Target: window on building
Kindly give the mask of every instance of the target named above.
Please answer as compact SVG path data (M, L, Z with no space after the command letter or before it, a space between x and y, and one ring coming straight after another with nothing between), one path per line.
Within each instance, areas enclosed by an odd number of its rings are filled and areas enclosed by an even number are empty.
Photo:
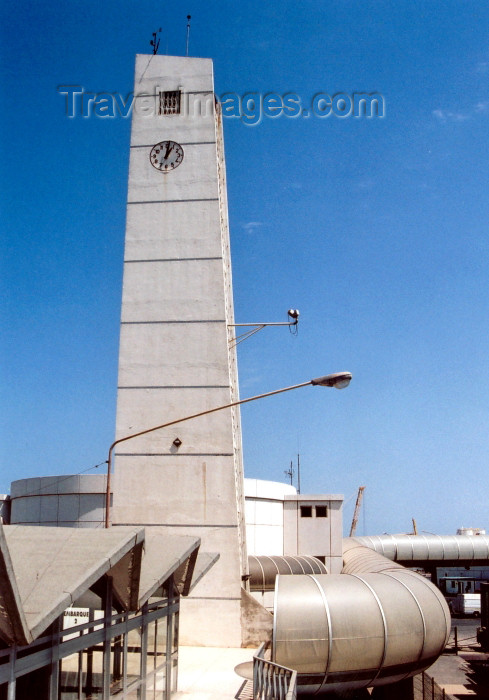
M181 91L167 91L163 92L159 92L159 115L180 114L181 108Z
M305 517L310 518L312 517L312 506L300 506L300 511L301 517Z
M327 506L316 506L315 511L316 517L319 518L327 518L328 516L328 510Z

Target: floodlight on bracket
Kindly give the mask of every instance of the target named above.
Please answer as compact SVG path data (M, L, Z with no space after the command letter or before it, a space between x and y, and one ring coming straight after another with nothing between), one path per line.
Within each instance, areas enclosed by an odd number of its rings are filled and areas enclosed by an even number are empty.
M296 335L299 318L300 313L298 309L289 309L287 312L288 320L284 322L243 323L233 324L228 324L228 328L248 327L250 329L236 336L230 340L230 347L235 347L239 344L264 328L271 326L288 326L291 332Z

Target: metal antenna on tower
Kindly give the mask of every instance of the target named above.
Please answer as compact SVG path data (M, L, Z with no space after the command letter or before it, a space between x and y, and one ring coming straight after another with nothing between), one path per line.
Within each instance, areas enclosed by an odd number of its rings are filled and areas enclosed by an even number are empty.
M188 57L189 46L189 42L190 26L191 15L187 15L187 20L186 39L186 57Z
M290 478L290 484L293 485L293 480L294 472L292 460L290 464L290 469L284 471L284 474Z
M160 37L156 37L160 32L161 34L162 28L159 28L157 32L153 32L152 37L153 35L153 38L150 42L150 44L153 48L153 55L156 55L158 51L160 43Z

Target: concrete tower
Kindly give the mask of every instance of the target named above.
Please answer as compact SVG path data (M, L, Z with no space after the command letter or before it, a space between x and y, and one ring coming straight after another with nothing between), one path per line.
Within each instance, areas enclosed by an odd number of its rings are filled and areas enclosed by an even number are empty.
M221 117L214 95L212 60L139 54L136 61L127 212L117 407L116 438L237 400L236 354L229 348L233 310L225 173ZM201 551L220 552L220 559L182 607L181 642L236 646L241 644L240 616L241 580L247 569L244 522L243 479L239 411L226 410L122 443L116 452L113 486L112 523L159 526L174 534L196 534L202 538Z

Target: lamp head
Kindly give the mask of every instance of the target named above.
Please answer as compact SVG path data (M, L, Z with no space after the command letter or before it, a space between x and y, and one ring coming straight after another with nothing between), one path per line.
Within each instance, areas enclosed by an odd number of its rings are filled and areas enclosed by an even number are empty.
M315 385L333 387L339 389L346 388L349 384L352 378L352 374L349 372L339 372L312 379L310 384Z

